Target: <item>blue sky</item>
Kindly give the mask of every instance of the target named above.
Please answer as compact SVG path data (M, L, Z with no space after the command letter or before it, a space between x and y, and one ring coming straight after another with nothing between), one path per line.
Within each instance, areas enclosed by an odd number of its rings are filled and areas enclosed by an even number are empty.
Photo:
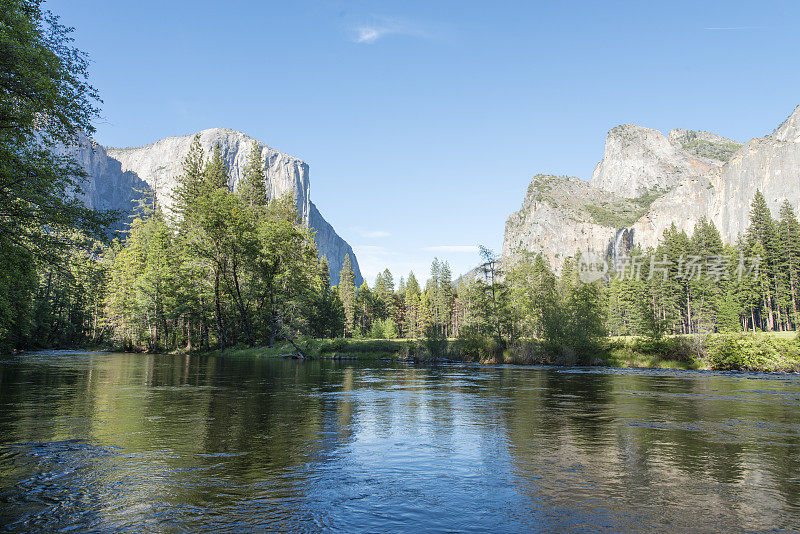
M434 256L448 260L456 274L478 263L477 243L500 250L506 217L519 208L531 176L539 172L588 178L602 155L605 133L616 124L633 123L666 131L672 128L706 129L740 141L770 133L800 103L799 34L800 2L355 2L135 1L51 0L47 5L75 29L76 44L92 57L91 78L104 100L96 140L111 146L135 146L216 126L238 129L309 163L312 199L326 218L355 249L363 272L372 283L377 272L388 266L397 279L412 269L424 279Z

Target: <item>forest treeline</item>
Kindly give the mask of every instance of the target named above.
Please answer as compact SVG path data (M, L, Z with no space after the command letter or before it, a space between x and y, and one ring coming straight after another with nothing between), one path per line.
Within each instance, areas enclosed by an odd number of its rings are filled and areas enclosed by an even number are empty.
M388 270L382 273L371 290L366 283L353 294L353 289L338 288L345 312L345 333L359 337L429 337L437 334L457 339L459 354L476 356L499 353L520 339L540 339L552 353L566 348L576 354L593 354L604 336L640 336L658 340L664 335L783 331L796 331L798 277L800 273L800 225L789 201L783 203L775 219L760 191L755 192L750 209L750 226L734 245L724 244L714 223L704 218L699 221L690 235L673 227L667 229L657 247L644 250L637 246L615 258L602 258L609 265L607 275L587 283L580 270L586 266L581 254L565 258L557 275L543 255L520 250L512 259L499 260L489 251L482 248L483 266L453 283L447 263L433 262L429 280L422 290L413 273L399 281L399 288L392 292L393 278Z
M795 330L797 323L797 294L800 272L800 228L791 204L785 201L775 219L760 191L752 198L750 226L735 244L724 244L712 221L700 219L691 235L670 227L654 250L635 248L611 259L613 275L585 283L585 260L578 254L563 260L556 271L543 256L523 251L502 260L483 247L480 269L454 280L448 263L434 260L424 285L412 272L398 280L386 269L371 287L366 283L356 288L349 256L341 267L339 287L330 287L328 264L317 253L312 230L299 218L294 198L269 198L260 154L254 145L236 192L218 146L206 155L196 138L183 162L177 188L167 200L147 191L122 233L111 233L116 214L96 212L83 205L81 190L86 173L65 148L85 141L98 114L98 93L87 83L87 57L70 46L69 32L53 15L41 10L39 0L8 1L0 31L0 248L0 350L105 344L132 350L192 350L265 345L308 338L401 338L423 340L421 350L440 356L454 339L462 356L500 354L519 340L538 340L546 350L591 355L605 335L634 335L657 339L667 334Z
M185 160L169 217L155 195L146 196L131 219L128 232L107 246L94 240L91 248L73 248L61 269L51 266L40 273L33 309L38 310L34 334L43 343L61 345L108 342L129 350L209 349L236 346L272 346L276 341L334 337L424 340L424 349L432 355L445 353L448 339L456 341L461 356L499 354L519 340L536 339L553 351L591 354L606 335L631 335L658 338L667 334L794 330L797 317L796 285L800 263L800 226L790 204L784 203L776 220L758 191L751 205L751 225L735 245L725 245L713 223L701 218L691 235L669 228L656 249L635 248L619 258L611 258L612 275L587 283L580 272L584 264L580 256L565 258L557 275L543 255L520 251L512 261L499 259L482 247L482 267L454 281L449 263L434 259L424 286L412 272L396 281L388 269L379 274L371 287L367 282L356 288L349 256L342 265L338 287L330 287L327 261L318 257L312 232L298 216L294 198L268 199L261 162L255 145L236 193L229 190L230 177L218 148L206 156L196 138Z

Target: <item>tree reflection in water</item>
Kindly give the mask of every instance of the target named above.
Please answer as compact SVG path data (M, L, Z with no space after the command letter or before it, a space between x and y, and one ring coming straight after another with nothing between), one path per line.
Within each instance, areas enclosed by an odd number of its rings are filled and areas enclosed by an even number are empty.
M522 368L425 367L330 362L59 352L45 352L0 359L0 518L9 530L72 528L109 530L391 530L646 530L685 529L709 531L793 528L800 520L800 378L783 375L727 375L706 373L561 370Z

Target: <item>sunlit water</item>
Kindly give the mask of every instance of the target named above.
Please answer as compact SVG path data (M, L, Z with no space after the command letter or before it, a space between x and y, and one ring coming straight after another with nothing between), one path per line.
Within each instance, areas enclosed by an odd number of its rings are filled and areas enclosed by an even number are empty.
M185 531L490 531L494 532L635 531L791 531L800 528L800 376L523 368L419 367L396 365L59 352L0 357L0 531L176 532Z

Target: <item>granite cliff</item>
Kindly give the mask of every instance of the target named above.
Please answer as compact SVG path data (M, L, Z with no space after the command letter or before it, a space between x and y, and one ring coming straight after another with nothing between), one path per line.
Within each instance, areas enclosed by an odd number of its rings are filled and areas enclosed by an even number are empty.
M75 155L87 171L89 178L84 188L85 202L94 209L113 209L129 213L142 190L153 189L165 209L170 212L172 204L172 192L182 171L182 162L189 150L194 135L162 139L152 144L135 148L107 148L88 140L76 148ZM302 218L314 231L319 254L326 257L329 263L332 284L338 284L339 274L346 254L350 255L357 285L363 282L356 257L350 245L339 236L310 199L309 167L306 163L258 142L266 177L266 187L271 199L291 194L296 200L298 212ZM218 144L232 178L228 186L236 192L254 139L241 132L220 128L199 131L200 143L207 155Z
M577 178L536 175L530 184L521 209L507 218L502 255L511 259L519 249L544 253L557 270L564 258L582 252L611 255L637 245L644 247L655 246L672 223L691 234L696 222L704 216L712 220L719 230L724 241L731 243L749 226L749 207L756 190L761 190L776 217L780 205L786 198L798 209L800 205L800 105L785 122L769 135L741 144L708 132L676 129L664 136L661 132L633 125L619 126L608 132L604 155L588 183Z

